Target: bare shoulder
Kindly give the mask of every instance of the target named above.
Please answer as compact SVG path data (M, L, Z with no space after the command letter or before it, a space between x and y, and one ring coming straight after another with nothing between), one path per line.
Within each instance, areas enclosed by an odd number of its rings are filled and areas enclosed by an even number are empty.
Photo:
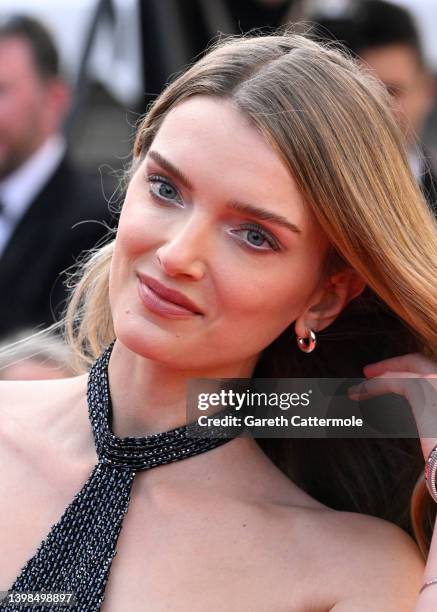
M11 443L15 444L29 436L42 435L46 438L49 434L57 429L81 402L86 401L84 387L84 377L76 377L63 379L28 381L0 381L0 440L2 444Z
M266 508L256 523L257 543L260 548L273 559L279 561L272 564L277 576L281 576L278 586L284 602L301 602L295 609L352 612L412 612L423 578L424 562L416 544L403 530L393 524L378 518L351 512L340 512L318 503L303 505L272 505Z
M329 560L335 571L332 584L337 588L336 603L331 609L336 612L377 612L381 610L388 612L412 611L423 579L424 569L424 560L415 542L404 530L389 522L378 518L360 514L347 512L330 511L324 512L321 521L325 526L328 540Z
M7 412L12 408L18 405L26 404L30 403L35 404L43 396L47 397L47 393L51 393L54 389L59 389L65 386L65 381L70 379L55 379L51 380L32 380L18 381L0 380L0 411Z
M0 414L1 420L12 418L15 420L21 420L29 415L35 414L37 411L47 409L51 406L57 404L60 399L67 397L72 388L72 383L75 379L67 378L69 379L62 379L27 381L0 381Z

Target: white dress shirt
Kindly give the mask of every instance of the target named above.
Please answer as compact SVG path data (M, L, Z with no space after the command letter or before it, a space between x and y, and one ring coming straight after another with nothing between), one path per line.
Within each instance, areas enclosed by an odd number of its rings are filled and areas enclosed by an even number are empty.
M34 199L56 170L66 150L66 144L62 135L54 135L47 140L35 153L15 171L0 182L0 201L3 205L3 209L0 215L0 259L14 230Z

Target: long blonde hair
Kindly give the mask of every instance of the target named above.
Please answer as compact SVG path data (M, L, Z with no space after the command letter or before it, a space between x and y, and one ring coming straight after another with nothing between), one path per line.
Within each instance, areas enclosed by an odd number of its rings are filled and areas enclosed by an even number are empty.
M277 35L232 37L218 43L201 59L169 85L153 104L139 126L134 147L133 170L142 161L168 112L183 100L195 95L205 95L231 100L263 135L287 164L307 203L332 244L328 263L328 267L347 265L355 269L366 282L369 294L376 296L401 321L418 350L432 357L437 356L437 296L435 284L437 269L437 226L410 170L402 136L389 110L388 95L379 84L353 61L334 49L323 46L304 36L286 32ZM111 242L92 255L80 270L72 285L73 290L65 320L67 338L78 359L78 364L86 368L114 338L108 293L108 279L113 247ZM413 514L415 534L425 551L425 536L421 528L422 512Z

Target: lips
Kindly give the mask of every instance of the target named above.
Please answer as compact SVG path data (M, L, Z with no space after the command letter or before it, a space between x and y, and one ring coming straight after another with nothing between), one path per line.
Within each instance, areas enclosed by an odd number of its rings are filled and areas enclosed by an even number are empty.
M146 286L150 290L151 290L157 299L162 301L162 307L167 303L168 307L175 306L182 315L184 311L188 311L194 314L202 314L200 308L191 300L186 296L177 290L171 289L149 276L141 273L137 275L142 284ZM175 308L175 314L177 314L177 310Z

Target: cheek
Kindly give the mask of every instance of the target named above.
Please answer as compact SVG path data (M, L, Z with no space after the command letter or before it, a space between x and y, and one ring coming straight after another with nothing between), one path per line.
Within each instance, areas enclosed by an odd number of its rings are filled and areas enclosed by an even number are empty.
M17 133L25 132L30 122L29 117L31 114L28 108L22 104L21 100L16 100L11 96L7 96L6 99L1 100L0 105L0 118L2 125L2 132Z
M118 226L113 261L114 275L121 277L134 273L134 271L145 270L159 245L160 228L163 224L151 214L147 214L146 206L140 204L133 207L123 207Z
M223 271L226 284L219 297L223 310L226 314L226 325L237 333L252 338L256 329L257 340L264 340L268 344L300 315L317 281L316 266L310 269L297 259L292 263L283 262L275 271L274 266L269 267L265 264L254 266L251 272L243 276L228 269Z
M165 213L165 211L151 201L151 197L143 186L138 185L139 179L135 176L127 192L120 216L117 234L117 238L120 243L120 249L127 258L139 257L143 253L159 247L162 240L170 232L172 227L171 222L172 216Z
M428 100L426 95L421 91L417 91L411 101L411 113L414 119L421 119L425 114L427 110L428 106Z
M1 127L2 137L13 146L18 146L19 148L28 151L29 143L33 142L38 132L39 123L41 114L41 110L17 102L17 104L13 104L4 110L6 111L1 114Z
M159 237L153 229L160 226L150 215L145 214L145 207L137 206L125 206L121 213L114 246L114 250L111 262L109 278L109 294L111 307L115 315L117 311L116 306L129 308L129 302L132 298L131 293L136 284L136 272L141 271L150 271L150 262L158 245Z

